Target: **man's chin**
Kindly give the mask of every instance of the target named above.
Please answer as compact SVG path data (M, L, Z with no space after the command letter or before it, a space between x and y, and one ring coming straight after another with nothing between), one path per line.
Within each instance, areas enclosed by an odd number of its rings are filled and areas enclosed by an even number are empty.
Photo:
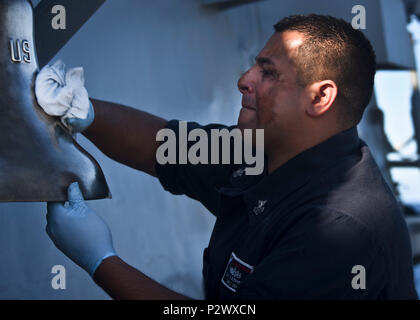
M237 127L242 131L246 129L250 129L254 131L257 127L255 122L250 122L238 121Z
M257 125L256 112L251 110L242 108L240 112L237 125L240 130L249 129L256 129Z

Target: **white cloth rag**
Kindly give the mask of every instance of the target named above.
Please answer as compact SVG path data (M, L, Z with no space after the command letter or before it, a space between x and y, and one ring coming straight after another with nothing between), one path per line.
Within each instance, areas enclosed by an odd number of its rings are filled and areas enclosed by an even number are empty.
M90 103L88 93L85 87L84 71L82 67L72 68L66 74L66 68L64 63L59 60L55 64L46 66L38 73L35 83L35 92L37 100L39 104L48 115L60 117L63 124L67 126L65 119L70 118L87 119Z

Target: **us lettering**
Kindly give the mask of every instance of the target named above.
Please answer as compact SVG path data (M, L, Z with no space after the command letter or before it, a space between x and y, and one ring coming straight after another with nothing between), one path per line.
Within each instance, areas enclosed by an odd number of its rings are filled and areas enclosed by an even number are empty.
M22 41L18 39L14 40L10 39L9 42L11 61L15 63L27 63L27 64L31 63L30 48L30 43L26 40L22 40Z

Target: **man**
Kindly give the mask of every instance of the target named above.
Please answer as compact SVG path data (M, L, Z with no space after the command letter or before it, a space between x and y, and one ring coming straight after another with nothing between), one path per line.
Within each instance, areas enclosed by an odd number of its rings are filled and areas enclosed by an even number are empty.
M326 16L313 15L303 16L286 17L275 25L275 32L257 57L256 62L239 80L238 87L243 96L238 125L240 129L264 129L266 164L264 173L258 176L243 175L243 166L233 165L177 164L160 165L156 163L156 132L165 127L178 132L178 122L165 120L128 107L97 100L85 104L85 116L67 118L63 122L74 132L81 132L110 158L159 178L164 188L175 194L184 194L203 203L217 218L209 244L204 253L203 269L207 299L418 299L413 282L411 248L406 225L399 207L366 146L358 137L356 127L372 94L375 70L375 55L369 42L360 31L354 29L345 21ZM47 232L59 249L88 272L99 285L114 298L133 299L180 299L187 298L164 287L122 261L115 253L108 227L85 203L77 184L72 184L69 189L69 205L48 203ZM37 79L38 87L49 86L51 91L64 89L42 71ZM37 91L38 101L44 96L54 110L54 95ZM212 125L203 127L190 122L187 129L201 128L207 131L224 126Z

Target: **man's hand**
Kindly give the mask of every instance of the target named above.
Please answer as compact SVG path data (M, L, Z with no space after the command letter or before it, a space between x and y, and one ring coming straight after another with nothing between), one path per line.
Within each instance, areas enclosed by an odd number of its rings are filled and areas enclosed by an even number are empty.
M111 233L106 223L87 206L77 183L72 183L68 189L68 207L60 203L47 203L47 222L46 231L58 249L73 261L88 272L96 283L100 286L112 297L116 299L157 299L161 300L186 299L189 298L168 289L127 264L117 256L113 247Z
M103 260L111 256L116 255L112 242L112 236L107 224L86 205L79 187L78 183L72 183L68 189L68 206L60 203L47 203L47 221L46 232L52 240L57 248L73 261L93 276L96 270Z
M89 98L88 93L84 85L84 73L83 68L73 68L66 73L65 64L58 60L53 66L47 65L38 73L35 83L35 92L38 103L48 115L60 117L63 124L69 129L72 134L82 132L88 128L92 123L94 119L94 110Z

